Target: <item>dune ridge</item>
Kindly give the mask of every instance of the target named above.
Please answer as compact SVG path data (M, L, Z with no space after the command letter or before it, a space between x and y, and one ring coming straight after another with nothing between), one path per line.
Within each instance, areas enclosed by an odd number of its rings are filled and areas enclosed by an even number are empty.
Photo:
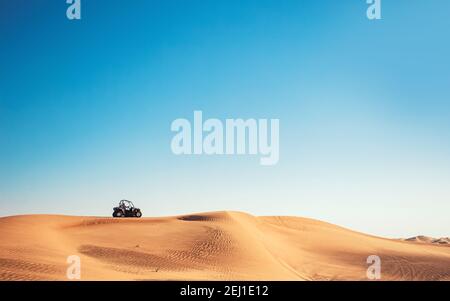
M81 259L81 280L257 280L366 280L367 260L368 255L377 255L381 258L382 280L450 280L450 248L448 244L430 241L420 242L389 239L367 235L327 223L307 218L272 216L258 217L240 212L223 211L157 218L123 219L50 215L26 215L0 218L0 280L66 280L67 256L78 255Z

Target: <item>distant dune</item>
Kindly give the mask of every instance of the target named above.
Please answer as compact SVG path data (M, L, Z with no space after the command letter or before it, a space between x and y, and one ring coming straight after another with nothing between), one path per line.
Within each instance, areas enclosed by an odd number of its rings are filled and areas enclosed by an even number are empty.
M449 237L435 238L421 235L419 236L412 237L410 238L404 239L405 241L416 242L424 243L441 244L450 244L450 239Z
M181 279L194 280L202 279L213 280L366 280L367 260L368 255L378 255L381 259L381 270L382 280L450 280L450 248L448 243L433 243L433 239L420 243L376 237L356 232L316 220L294 217L257 217L238 212L214 212L161 218L123 219L45 215L16 216L0 218L0 280L66 280L66 260L69 255L79 255L81 259L81 280L127 280L152 279L175 280Z

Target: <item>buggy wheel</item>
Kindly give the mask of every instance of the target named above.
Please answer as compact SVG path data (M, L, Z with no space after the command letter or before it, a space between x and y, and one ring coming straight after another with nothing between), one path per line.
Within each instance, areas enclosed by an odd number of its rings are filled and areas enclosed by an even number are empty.
M116 217L123 217L124 216L122 212L121 211L117 211L116 213Z
M142 216L142 213L139 211L137 211L135 215L138 219L139 218Z
M117 217L116 212L113 212L112 216L115 217Z

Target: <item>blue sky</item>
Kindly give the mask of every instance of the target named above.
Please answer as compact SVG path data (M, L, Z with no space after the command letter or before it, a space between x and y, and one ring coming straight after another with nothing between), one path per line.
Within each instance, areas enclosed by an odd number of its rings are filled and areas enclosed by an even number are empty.
M112 206L122 198L133 200L147 216L169 215L212 210L239 210L258 215L292 215L312 217L373 234L395 237L422 234L437 236L450 236L450 66L449 1L383 0L381 21L368 21L365 13L367 6L364 0L345 1L193 0L135 1L82 0L82 21L69 21L65 16L66 5L64 0L23 1L0 1L0 215L35 213L54 213L80 215L110 215ZM177 118L192 118L194 110L202 110L205 118L280 118L280 161L275 167L259 166L259 158L250 156L174 156L170 149L170 123Z

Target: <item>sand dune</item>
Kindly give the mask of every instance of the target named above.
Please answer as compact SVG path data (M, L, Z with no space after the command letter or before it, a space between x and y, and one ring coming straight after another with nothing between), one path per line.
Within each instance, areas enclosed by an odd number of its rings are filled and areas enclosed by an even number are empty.
M382 261L382 280L450 280L450 248L448 244L419 243L374 237L315 220L295 217L257 217L238 212L215 212L160 218L123 219L45 215L16 216L0 218L0 280L66 280L66 260L69 255L78 255L81 259L81 280L185 279L192 280L202 279L213 280L366 280L366 258L370 255L378 255Z
M448 237L436 238L420 235L419 236L411 237L403 240L405 240L406 241L424 243L441 244L450 244L450 238Z

